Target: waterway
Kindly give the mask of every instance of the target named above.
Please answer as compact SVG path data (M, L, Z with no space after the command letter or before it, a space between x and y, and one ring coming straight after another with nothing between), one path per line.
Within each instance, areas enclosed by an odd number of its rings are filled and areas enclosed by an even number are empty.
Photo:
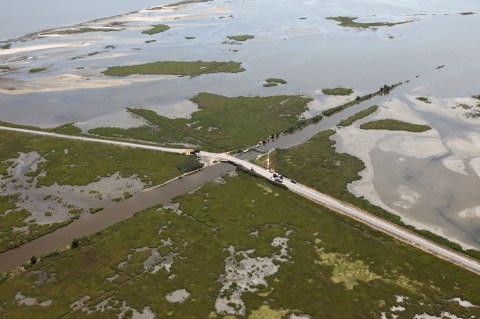
M79 238L95 232L100 231L116 223L131 217L136 213L147 208L159 205L166 205L176 197L191 191L207 182L212 181L221 175L233 170L235 166L225 163L220 163L207 167L198 172L173 181L161 187L138 193L133 197L118 203L113 202L105 207L100 213L86 215L70 224L51 233L29 242L19 247L0 254L0 271L4 271L21 264L27 260L33 255L39 256L48 252L62 247L70 243L75 238Z
M49 127L76 120L84 130L100 126L137 126L143 123L124 112L127 106L145 107L168 117L189 117L197 108L188 99L203 91L231 96L249 95L304 94L316 99L307 115L315 115L332 106L321 92L322 88L341 86L355 88L355 96L374 92L382 85L408 81L387 96L376 97L289 135L285 135L258 148L262 153L275 148L288 148L305 142L317 132L335 127L339 121L374 104L381 105L393 98L405 101L407 95L423 95L438 98L455 98L478 94L480 41L476 33L480 26L480 15L460 15L461 12L480 12L478 1L464 0L454 2L443 0L422 2L407 0L400 3L378 0L367 6L362 1L350 0L336 3L317 1L279 1L270 0L249 2L217 0L166 12L144 11L104 21L107 25L114 22L121 23L125 30L117 32L79 34L41 38L14 43L10 50L0 50L0 65L7 65L12 69L0 72L0 120ZM446 235L479 248L480 220L457 217L460 210L480 204L480 198L470 189L480 189L479 178L472 174L466 177L453 175L436 159L419 160L405 157L400 166L394 166L396 155L374 149L369 153L375 174L374 185L387 209L398 210L392 192L398 185L413 185L410 172L416 172L415 179L419 196L418 207L400 212L409 219L444 229ZM33 254L39 255L130 216L137 211L153 205L165 203L174 197L200 185L195 178L204 182L215 178L227 169L208 168L192 176L172 183L176 196L160 195L161 189L137 195L98 214L83 218L60 230L0 256L0 265L21 263ZM40 5L33 0L0 5L0 39L53 27L63 26L170 2L144 0L139 2L110 6L113 1L102 0L98 8L78 1L66 8L53 0L43 2L43 8L56 8L46 15L50 21L42 25L40 20L46 10L38 9L38 18L32 18L32 29L22 31L22 22L9 20L1 16L10 11L13 17L35 15L21 11L19 6L30 4L31 8ZM158 60L233 60L241 62L246 71L238 74L211 74L193 78L169 76L131 76L120 79L107 78L100 73L108 66L150 62ZM442 140L480 132L480 126L437 115L407 103L412 110L438 132ZM413 21L396 27L363 30L343 28L325 17L338 15L357 16L366 21ZM141 31L158 22L170 24L172 30L155 36L142 35ZM255 39L239 44L224 43L228 35L255 33ZM273 88L263 88L264 79L276 76L287 80L288 84ZM248 152L240 156L245 159L253 159L259 152ZM30 68L45 67L47 72L29 73ZM64 10L64 20L56 20L56 10ZM442 185L450 181L450 187L432 189L427 185ZM393 167L400 170L395 174L390 174ZM102 26L101 20L93 26Z
M125 1L109 0L71 0L67 1L61 0L28 0L10 1L6 0L0 2L0 41L18 37L42 30L68 26L90 20L121 14L148 7L156 6L171 2L167 0L129 0Z

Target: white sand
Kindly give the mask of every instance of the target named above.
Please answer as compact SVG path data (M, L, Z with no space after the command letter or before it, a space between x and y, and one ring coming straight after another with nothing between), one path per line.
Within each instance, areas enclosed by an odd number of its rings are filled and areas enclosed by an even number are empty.
M411 135L412 134L419 134L415 133L406 134L390 135L380 141L377 146L384 152L396 152L402 155L417 158L426 158L446 154L448 150L439 137L426 137Z
M457 298L450 299L449 301L453 301L458 303L460 306L468 308L471 307L480 307L480 306L475 305L470 302L457 297Z
M413 104L415 108L424 111L432 112L433 113L452 118L455 118L467 122L471 123L478 124L478 119L469 118L464 115L475 108L474 106L471 110L462 109L464 108L458 106L458 104L465 104L471 106L477 105L480 101L476 99L469 97L457 98L443 99L439 99L428 97L428 98L431 103L427 103L417 100L416 98L422 95L406 95L407 99Z
M478 177L480 177L480 158L478 157L471 159L469 163L470 167L474 170Z
M465 209L458 214L459 217L466 218L480 218L480 207L472 207L474 208L469 208Z
M404 185L400 185L395 192L399 194L399 200L393 202L393 206L400 207L404 209L410 209L417 201L420 197L420 194L409 189L405 186Z
M150 15L142 16L144 15L128 16L117 17L107 20L111 23L112 22L151 22L149 23L158 22L185 20L203 19L208 18L208 15L198 14L176 14L174 15L168 15L162 16L158 15ZM142 29L149 29L151 26L143 26ZM176 26L170 26L171 28Z
M34 51L51 49L62 48L77 47L88 46L92 44L93 43L85 42L69 42L67 43L56 43L41 45L34 45L18 47L14 47L10 49L4 49L0 50L0 55L8 55L12 54L19 53Z
M467 175L467 164L479 178L480 176L480 133L471 133L463 136L453 138L445 139L445 143L453 154L445 159L444 158L443 164L449 169L453 171Z
M442 161L443 165L448 169L454 172L456 172L460 174L467 175L464 161L461 157L457 155L453 155L446 158Z
M356 122L354 125L337 129L337 133L332 138L338 142L335 146L338 152L344 152L352 155L362 160L367 168L360 172L361 179L348 185L348 190L356 196L363 196L372 203L401 217L402 221L417 228L428 230L446 238L445 230L418 222L411 217L388 206L382 201L372 182L374 178L374 173L371 159L369 154L372 149L379 148L384 151L395 152L399 155L398 161L406 160L402 156L421 158L444 155L449 150L443 143L437 131L431 130L420 133L415 133L399 131L375 130L361 130ZM392 118L399 119L407 122L422 124L426 122L419 118L404 104L396 99L381 105L373 119ZM397 190L398 198L393 204L404 209L409 209L419 199L421 195L400 184ZM471 147L473 141L478 141L476 136L471 136L465 145L463 138L450 141L458 150ZM472 248L451 237L450 239L460 243L465 248Z
M313 100L308 104L308 110L302 114L305 118L311 117L320 113L325 110L335 107L348 102L354 100L357 95L361 95L359 91L355 91L351 95L347 96L338 96L326 95L322 93L322 89L319 89L314 92Z
M143 78L135 77L124 78L96 77L87 75L65 74L57 75L35 78L28 82L4 78L0 80L0 93L12 95L19 95L32 93L61 91L70 90L99 88L127 85L136 82L153 81L168 78L168 76L148 76ZM9 90L13 87L16 90Z
M172 303L183 303L190 295L190 294L187 290L183 289L179 289L168 294L166 296L167 301L171 302Z
M374 120L385 119L394 119L411 123L418 124L424 124L429 125L426 121L420 118L411 108L404 104L401 100L397 99L391 99L381 105L381 108L379 108L379 112L377 112L373 118Z

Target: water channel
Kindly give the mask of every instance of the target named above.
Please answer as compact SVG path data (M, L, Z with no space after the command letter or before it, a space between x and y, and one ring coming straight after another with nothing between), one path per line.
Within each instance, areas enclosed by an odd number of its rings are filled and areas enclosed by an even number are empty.
M195 173L173 181L163 186L146 191L137 193L132 197L119 203L113 202L105 206L101 212L96 214L87 214L70 224L51 233L29 242L21 246L0 254L0 271L7 270L24 262L33 255L41 255L70 243L74 239L96 232L121 221L129 218L141 210L154 206L167 204L176 197L186 193L234 169L234 165L219 163L207 167ZM276 148L288 148L305 142L312 136L321 131L333 128L343 119L374 104L388 100L392 96L377 96L370 100L358 104L330 117L326 117L318 123L307 126L291 134L282 135L278 138L263 145L257 149L262 152L267 152ZM251 160L260 154L256 151L249 151L238 156L245 160Z

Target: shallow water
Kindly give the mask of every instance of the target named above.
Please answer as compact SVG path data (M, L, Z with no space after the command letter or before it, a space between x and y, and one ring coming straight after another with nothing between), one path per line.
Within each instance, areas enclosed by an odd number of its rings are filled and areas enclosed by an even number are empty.
M19 1L2 1L0 4L0 41L16 37L46 29L71 25L89 20L101 18L108 16L121 14L145 7L155 6L172 2L167 0L130 0L126 1L110 0L76 0L72 1L56 0L21 0Z
M445 235L479 249L480 245L480 223L477 217L461 217L459 213L467 207L475 207L480 206L480 199L477 194L480 187L480 179L476 176L459 174L446 169L440 158L414 159L392 152L384 152L376 148L370 153L372 160L375 176L373 183L381 198L390 208L397 211L408 220L426 225L432 228L440 228L445 230Z
M34 57L26 63L12 64L17 70L1 74L3 78L25 80L66 73L76 74L94 79L105 66L121 65L162 60L234 60L242 62L247 71L236 74L219 74L203 75L192 79L175 77L149 76L156 80L106 88L73 90L58 92L17 95L0 94L0 118L8 121L43 126L51 126L70 121L88 122L93 119L118 112L129 106L139 106L152 109L163 115L172 116L171 108L202 91L228 95L306 94L315 96L318 89L342 85L355 88L361 92L370 92L385 84L391 84L421 75L430 79L421 89L432 96L463 96L477 93L480 45L476 32L480 27L480 15L464 16L450 13L480 10L479 2L467 1L452 3L445 1L433 1L422 4L408 1L404 5L393 4L387 1L377 1L367 7L358 1L351 0L327 4L320 1L282 1L280 6L276 1L216 1L196 6L188 6L177 12L140 13L135 17L172 15L171 21L164 22L173 27L170 31L154 36L140 35L140 30L127 30L119 32L79 35L66 37L41 39L19 44L13 47L77 41L90 42L88 46L21 53ZM359 30L339 27L325 17L341 14L368 17L390 21L415 19L413 23L375 30ZM240 45L221 44L227 35L253 33L257 37ZM279 77L288 81L287 85L271 88L262 87L263 80L269 77ZM51 70L43 74L29 74L26 69L49 66ZM201 17L174 19L178 14L199 14ZM222 13L210 13L206 11L225 6L229 9ZM151 23L130 22L127 26L132 27ZM84 56L96 50L102 53L92 57ZM0 56L0 61L14 58L14 56ZM146 39L157 39L156 43L146 44ZM197 36L195 40L185 40L184 36ZM112 58L101 58L111 54L123 54ZM435 70L438 65L446 65L445 69ZM127 80L146 77L130 76ZM113 44L116 49L105 49ZM183 115L189 117L190 109Z
M102 230L116 223L131 217L137 212L156 205L167 204L176 197L191 191L207 182L215 179L219 176L234 169L233 165L221 163L206 168L196 173L174 181L162 187L156 188L149 191L141 192L130 198L118 203L113 203L104 206L104 210L96 214L89 214L60 229L25 244L19 247L0 254L0 272L21 264L34 255L39 256L68 244L74 239Z
M12 122L42 126L52 126L79 120L79 126L85 130L100 126L135 126L144 123L124 112L126 106L144 107L170 117L188 117L197 109L186 100L203 91L231 96L249 95L305 94L320 100L324 97L319 89L340 86L352 87L361 95L376 91L382 85L410 81L392 91L391 95L378 97L353 107L293 134L268 143L258 149L264 151L276 148L287 148L304 142L319 131L332 128L341 120L374 104L380 104L394 97L406 102L405 95L420 94L439 98L462 97L480 93L478 87L480 80L480 39L476 33L480 28L480 15L462 16L459 12L480 12L480 2L471 0L451 1L441 0L392 2L387 0L370 1L350 0L333 2L281 0L239 1L216 0L208 3L185 6L174 12L142 12L114 20L129 20L126 31L52 37L13 44L12 50L39 45L79 43L84 46L54 48L9 54L0 50L0 62L11 66L13 70L0 73L0 85L17 85L14 81L30 83L35 80L41 85L46 77L68 74L79 75L82 82L113 79L99 74L108 66L132 64L164 60L240 61L247 71L236 74L209 74L194 78L170 76L131 76L120 79L130 83L102 88L74 89L23 94L0 94L0 119ZM415 206L403 212L411 217L448 230L449 235L473 245L479 245L480 220L460 218L453 213L476 204L477 195L470 190L478 188L477 178L460 176L445 169L439 159L407 159L398 166L398 171L390 174L395 155L375 150L371 154L376 176L374 183L386 205L393 205L396 186L405 184L420 194ZM414 108L416 112L440 133L442 139L465 135L469 131L480 131L480 125L469 124ZM361 21L414 21L408 24L374 30L362 30L343 28L324 18L337 15L362 17ZM57 247L46 237L9 253L19 263L31 256ZM163 202L163 196L145 195L153 201L144 201L140 195L114 206L123 212L119 216L129 216L139 209ZM68 226L79 231L71 233L82 235L114 223L118 216L106 210L90 218L105 218L105 222L80 228L79 221ZM151 24L160 23L158 18L166 18L172 30L153 36L142 35L141 30ZM240 45L222 44L227 35L255 34L255 38ZM263 80L270 77L284 78L288 84L273 88L262 87ZM144 1L134 4L135 9L172 1ZM104 16L132 10L117 5L114 12L98 10ZM60 244L67 243L74 237L55 233ZM33 75L27 71L36 67L48 67L48 71ZM65 16L72 23L81 22L83 11L78 10L75 19ZM175 182L179 195L197 182L180 187ZM243 158L254 158L258 152L248 152ZM314 116L327 106L322 106L309 113ZM57 86L54 80L43 85L48 88ZM148 39L157 39L155 43L145 44ZM195 40L186 40L185 36L196 36ZM101 52L93 57L87 54L96 51ZM434 191L428 184L440 185ZM48 28L57 25L54 18ZM10 30L20 31L10 23ZM0 18L0 30L5 21ZM88 20L99 15L88 15Z

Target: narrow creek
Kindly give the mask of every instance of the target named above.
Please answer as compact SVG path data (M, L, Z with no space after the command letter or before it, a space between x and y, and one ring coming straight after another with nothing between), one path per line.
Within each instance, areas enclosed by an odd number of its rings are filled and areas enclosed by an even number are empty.
M39 256L68 244L74 239L99 231L128 218L132 217L135 213L147 208L157 205L167 204L176 197L184 194L234 169L234 165L219 163L208 167L188 176L173 181L163 186L147 191L138 193L128 199L118 203L112 203L105 206L103 211L97 214L88 214L70 224L51 233L31 241L23 245L0 254L0 271L8 270L23 263L33 255ZM250 151L242 154L238 157L245 160L251 160L260 154L257 152L267 152L276 148L288 148L308 141L312 136L321 131L333 128L342 120L375 104L379 104L405 93L411 87L408 83L394 89L388 96L378 96L346 109L329 117L325 117L318 123L309 125L291 134L284 135L257 148L258 151Z

